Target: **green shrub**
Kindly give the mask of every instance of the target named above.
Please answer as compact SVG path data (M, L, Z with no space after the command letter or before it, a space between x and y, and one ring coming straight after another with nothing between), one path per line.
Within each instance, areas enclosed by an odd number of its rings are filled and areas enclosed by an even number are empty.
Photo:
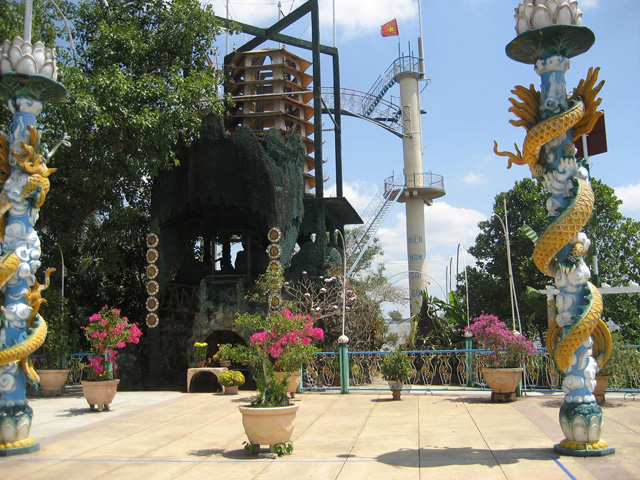
M218 376L218 381L223 387L239 386L245 383L245 377L241 372L233 370L229 370L221 373Z
M406 353L400 350L396 350L384 355L381 364L381 372L385 380L393 382L404 382L409 379L413 372L410 359Z
M612 350L610 358L603 368L597 373L600 375L610 375L609 388L633 388L633 379L640 370L640 354L634 345L627 345L624 338L621 334L616 332L612 334Z

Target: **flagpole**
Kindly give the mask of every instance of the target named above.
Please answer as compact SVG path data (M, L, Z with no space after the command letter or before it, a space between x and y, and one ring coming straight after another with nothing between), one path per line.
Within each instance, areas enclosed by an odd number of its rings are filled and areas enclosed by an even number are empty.
M424 79L426 74L424 54L423 37L422 10L421 12L421 0L418 0L418 9L419 25L419 29L420 35L418 41L418 51L420 71L420 78Z

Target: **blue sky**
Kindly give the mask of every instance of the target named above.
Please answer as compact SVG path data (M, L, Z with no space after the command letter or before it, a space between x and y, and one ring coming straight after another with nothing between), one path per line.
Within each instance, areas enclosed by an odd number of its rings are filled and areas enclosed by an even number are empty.
M507 171L505 158L493 154L493 140L498 140L501 150L512 150L514 143L522 144L526 132L507 123L514 117L508 112L510 91L517 84L539 88L539 78L531 66L515 62L505 55L505 47L515 36L514 8L519 4L518 0L422 0L422 12L427 84L422 83L421 106L428 112L423 117L424 169L444 176L447 194L425 210L428 272L430 279L430 294L442 297L445 284L445 269L460 243L464 248L472 245L478 232L477 223L490 215L495 195L511 188L515 182L529 175L527 167L515 166ZM640 166L638 150L640 95L638 84L640 77L640 3L636 0L581 0L578 7L583 11L583 23L595 33L596 43L588 52L571 60L571 67L566 75L568 92L572 90L591 67L601 66L600 78L607 81L601 92L606 117L608 152L591 158L592 174L613 188L623 202L622 213L640 221ZM380 25L397 17L402 50L408 52L407 42L416 53L419 30L417 0L336 0L337 45L340 50L342 87L367 91L398 55L398 42L395 37L381 38ZM344 193L360 213L391 172L402 173L402 144L399 138L370 123L346 117L343 124ZM403 205L395 205L379 231L385 254L382 260L390 275L406 271L405 215ZM277 18L277 0L230 0L230 18L260 26L270 26ZM322 44L333 45L332 0L320 0ZM326 191L335 193L335 167L331 134L325 133ZM289 35L309 39L311 29L309 16L285 31ZM322 63L323 85L330 86L332 72L329 62ZM303 0L281 1L285 14L302 4ZM212 4L219 15L225 16L225 0L212 0ZM252 36L231 36L230 44L239 46ZM387 94L386 99L399 96L399 87L395 86ZM224 54L224 35L217 44ZM310 60L310 53L292 50ZM402 274L393 278L403 285ZM325 128L329 128L330 119L325 118Z

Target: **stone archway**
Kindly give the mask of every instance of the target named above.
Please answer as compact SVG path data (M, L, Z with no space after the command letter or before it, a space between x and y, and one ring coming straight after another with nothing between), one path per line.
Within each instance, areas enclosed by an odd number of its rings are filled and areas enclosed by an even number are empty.
M216 375L209 371L202 371L197 373L191 378L190 385L188 385L188 391L191 393L199 393L218 392L222 392L222 388L217 379Z
M219 351L219 346L223 344L242 345L247 345L246 341L241 336L235 332L230 330L223 329L221 330L214 330L207 336L205 341L208 345L207 358L211 358Z
M218 352L220 345L224 344L241 345L247 346L247 341L240 335L232 330L224 329L212 330L205 340L208 346L207 358L211 358ZM256 390L256 385L254 375L251 369L243 365L232 364L231 369L240 371L245 376L245 384L239 387L242 390Z

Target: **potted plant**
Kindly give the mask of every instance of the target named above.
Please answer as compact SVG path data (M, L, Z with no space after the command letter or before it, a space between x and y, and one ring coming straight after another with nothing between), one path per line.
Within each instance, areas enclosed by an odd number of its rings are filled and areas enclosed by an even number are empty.
M491 400L495 402L510 402L516 399L516 391L522 375L523 367L528 357L536 353L533 343L523 335L510 330L495 315L483 314L473 319L473 323L465 328L465 333L471 333L484 349L491 350L486 359L486 364L482 371L484 377L492 392Z
M245 448L248 452L258 452L261 445L269 445L270 451L280 454L291 453L292 447L291 439L295 417L299 406L290 404L287 394L286 380L278 380L275 369L276 361L285 366L296 365L309 361L318 349L312 345L312 341L323 339L323 329L313 327L311 316L299 314L295 315L288 310L264 317L247 313L237 316L236 325L257 332L252 335L248 346L226 344L222 350L224 359L247 365L255 369L258 394L250 405L239 407L243 420L243 425L249 441Z
M606 402L605 391L609 384L616 388L623 388L628 387L627 382L627 373L629 368L634 368L631 366L640 364L640 354L634 345L625 345L624 339L620 333L616 332L611 334L612 343L611 354L607 362L598 371L596 377L596 385L593 393L599 406Z
M120 309L108 307L106 304L101 310L90 317L88 326L83 327L85 336L89 343L93 354L89 359L89 370L86 378L82 380L83 393L92 411L96 406L100 412L104 409L109 410L109 406L115 396L119 379L114 378L117 371L117 358L118 351L124 348L129 343L137 344L142 333L136 323L131 323L127 317L121 316Z
M233 395L238 394L238 387L245 383L245 379L244 375L240 372L235 370L229 370L219 374L217 378L219 383L224 387L224 395Z
M41 356L37 361L37 373L40 378L39 383L39 390L42 396L54 396L61 395L63 387L68 378L67 357L74 342L68 327L68 320L69 312L66 300L62 298L58 290L49 290L48 300L43 309L43 314L46 318L47 334L45 342L37 352Z
M217 343L216 348L219 350L213 355L212 360L213 365L218 364L222 367L230 367L231 365L231 361L227 359L224 355L224 345L218 344Z
M208 343L204 342L194 342L193 354L195 365L198 369L204 367L207 356Z
M382 376L388 381L394 400L401 400L401 392L404 384L411 376L413 372L410 359L406 353L398 349L384 355L380 365Z

